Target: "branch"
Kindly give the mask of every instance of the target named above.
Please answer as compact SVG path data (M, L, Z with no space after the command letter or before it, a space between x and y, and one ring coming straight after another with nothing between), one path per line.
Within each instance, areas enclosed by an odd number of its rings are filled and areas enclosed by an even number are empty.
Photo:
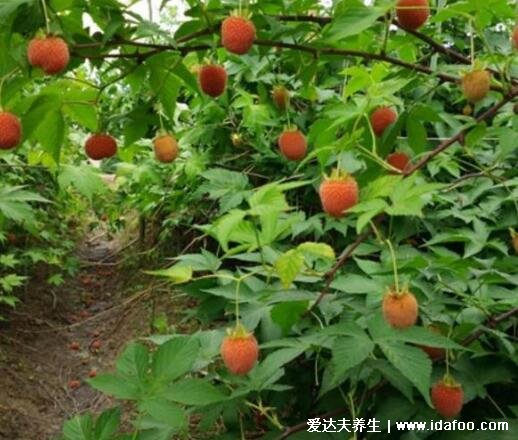
M353 253L360 245L370 235L371 231L368 230L357 237L355 241L350 245L346 249L342 254L335 264L324 276L326 281L324 286L321 292L316 300L309 309L308 308L304 314L304 317L311 312L321 302L324 297L329 291L331 284L335 277L337 272L347 261L351 257Z
M510 318L516 314L518 314L518 306L502 314L490 317L486 322L485 327L494 328L500 323ZM307 428L307 421L303 421L286 429L276 440L284 440L294 434ZM467 346L481 337L484 332L484 328L481 328L465 338L460 344L464 346ZM321 419L329 417L348 411L348 407L344 407L334 410L318 415L311 417ZM365 392L365 396L371 395L386 384L386 380L383 380Z
M420 160L406 170L403 174L406 176L410 175L425 165L436 156L453 144L458 141L461 140L467 131L467 129L464 129L454 136L440 143L435 149L431 151ZM508 93L503 99L475 119L477 123L484 121L493 117L501 107L518 96L518 87L517 89Z
M325 274L326 281L323 289L318 297L305 314L306 315L321 302L323 298L329 291L330 286L335 277L337 272L348 260L352 255L354 251L370 234L370 230L358 236L356 240L348 247L337 261L330 271ZM464 135L465 130L462 131L443 142L422 159L404 172L402 176L407 177L421 168L436 156L460 139ZM518 89L508 94L500 101L476 119L477 123L489 119L504 105L518 95Z
M431 47L434 52L442 54L458 62L467 65L472 65L470 58L457 51L442 44L425 34L421 32L413 30L409 30L402 27L395 17L391 23L403 31L419 39ZM332 17L323 17L299 15L282 15L277 17L280 21L295 22L309 22L316 23L322 26L326 25L332 22ZM491 72L494 77L502 81L506 79L500 72L491 68L486 69ZM518 84L518 79L516 79L511 77L510 79L513 84ZM384 21L384 16L379 19Z
M491 329L495 328L500 322L504 321L518 313L518 307L514 308L497 316L490 317L486 322L484 326ZM470 345L473 342L481 337L486 328L482 327L470 335L467 336L461 343L461 345L466 346Z

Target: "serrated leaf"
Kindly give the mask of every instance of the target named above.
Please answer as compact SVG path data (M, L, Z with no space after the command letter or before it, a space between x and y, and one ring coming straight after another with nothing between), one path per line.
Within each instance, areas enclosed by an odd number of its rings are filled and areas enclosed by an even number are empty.
M378 344L390 363L417 388L428 404L431 405L429 394L430 386L430 380L432 368L432 363L428 356L421 349L393 341L383 341L377 340Z
M336 258L334 250L330 245L323 243L306 242L301 244L296 248L301 251L315 256L333 260Z
M193 271L191 266L185 265L184 263L180 263L172 266L166 269L153 271L145 271L145 273L152 275L159 276L167 278L174 284L182 284L188 282L192 279Z
M274 265L277 273L278 274L284 288L288 288L292 283L300 272L303 267L304 263L304 258L300 252L296 249L292 249L281 255L277 260Z
M169 387L164 395L169 400L186 405L203 406L226 400L228 396L221 391L221 390L205 380L193 378L187 378L175 383Z

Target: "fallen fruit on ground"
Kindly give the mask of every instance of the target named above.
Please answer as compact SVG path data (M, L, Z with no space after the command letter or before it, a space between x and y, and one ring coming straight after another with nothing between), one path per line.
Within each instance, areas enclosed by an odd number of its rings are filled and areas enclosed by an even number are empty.
M105 134L94 134L88 138L85 144L85 151L88 157L94 160L100 160L111 157L115 155L117 151L117 144L115 140L112 136Z
M20 142L22 134L22 129L21 124L18 118L13 114L9 112L0 111L0 150L7 150L16 147Z
M258 342L253 334L248 332L242 325L238 324L223 340L220 348L220 352L225 365L230 372L237 375L245 375L251 371L257 361L259 354Z
M36 37L29 44L27 54L29 63L34 67L39 67L47 74L51 75L59 73L66 69L70 60L70 55L67 43L61 38L53 36L47 36L42 38Z
M272 98L277 108L281 109L279 110L284 110L288 107L290 99L290 95L288 90L284 86L280 85L279 86L275 86L272 91Z
M70 380L68 383L68 387L73 390L79 388L81 384L79 380Z
M72 350L76 351L80 349L80 344L77 342L75 341L71 343L69 347Z
M431 399L434 407L437 412L444 417L448 418L452 418L460 414L463 405L464 395L462 386L449 376L445 376L443 379L433 385L431 391Z
M92 378L96 377L97 375L97 370L95 369L91 369L88 374L89 377Z
M410 163L410 158L406 153L402 152L393 152L387 156L387 163L388 163L393 167L403 172L406 170Z
M427 20L430 14L430 8L427 0L398 0L396 7L396 14L398 22L403 29L414 31L421 27Z
M178 154L178 144L176 139L174 136L167 134L158 137L154 139L153 143L154 147L155 156L158 161L165 163L171 163L177 158Z
M462 90L465 98L470 102L475 103L485 98L490 90L490 84L491 76L489 71L485 70L475 70L466 74L462 78Z
M212 97L217 97L221 95L225 91L227 79L227 75L226 70L222 66L214 64L208 64L201 67L199 71L199 82L201 90L206 94Z
M350 175L335 169L332 173L330 177L325 177L319 188L319 195L324 212L333 217L338 218L346 214L347 210L357 204L359 199L359 189L356 180Z
M295 128L289 128L284 130L281 134L278 139L278 145L281 152L283 156L289 160L296 161L302 160L305 156L307 152L307 141L303 133Z
M370 121L374 132L376 136L381 137L386 129L392 124L396 122L398 117L396 111L389 107L383 106L373 111L370 117Z
M247 53L253 45L256 37L256 31L255 26L251 20L242 16L237 15L233 15L224 20L221 26L221 39L223 47L232 53L240 55Z
M417 322L418 314L418 304L416 298L412 293L405 289L399 292L395 289L391 289L384 295L382 303L382 310L385 321L391 326L395 328L402 329L412 326Z
M96 339L92 341L91 346L90 344L91 349L95 350L99 350L101 348L102 344L102 342L98 339Z

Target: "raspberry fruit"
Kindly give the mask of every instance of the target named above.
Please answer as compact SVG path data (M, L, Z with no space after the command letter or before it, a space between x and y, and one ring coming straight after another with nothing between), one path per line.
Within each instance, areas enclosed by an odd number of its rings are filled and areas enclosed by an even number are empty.
M357 204L359 199L359 189L356 181L351 175L334 170L330 177L326 177L319 187L319 194L324 212L333 217L338 218L346 214L346 210Z
M259 356L259 350L258 343L254 335L248 332L242 325L238 324L224 339L220 348L220 352L227 369L234 374L239 375L245 375L252 370Z

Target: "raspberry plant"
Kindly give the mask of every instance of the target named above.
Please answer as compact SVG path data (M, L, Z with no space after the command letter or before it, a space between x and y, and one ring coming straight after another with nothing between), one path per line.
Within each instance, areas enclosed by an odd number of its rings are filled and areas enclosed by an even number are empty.
M11 158L48 169L63 192L70 186L96 209L106 198L92 199L103 187L82 150L86 140L110 133L109 150L88 156L103 160L100 169L118 176L111 217L116 219L131 208L158 227L156 258L173 257L173 264L146 271L195 299L200 330L192 334L160 334L127 346L113 371L94 375L89 385L120 400L133 402L98 415L80 414L63 425L64 440L204 438L263 438L267 439L304 438L307 418L354 417L401 420L438 418L430 392L435 383L455 384L457 403L439 412L472 420L506 419L517 433L516 369L517 259L509 229L518 227L516 148L518 80L515 3L504 0L481 2L376 1L371 6L359 1L259 1L160 1L161 20L141 15L118 0L17 0L0 5L2 27L0 106L21 121L23 137L16 148L0 155L11 177L17 173ZM286 127L297 127L306 139L295 155L280 153L277 140ZM156 161L152 142L164 132L174 137L173 160ZM248 341L245 356L237 344L225 345L226 361L239 375L226 369L219 353L227 328ZM28 227L0 200L1 228ZM40 36L60 40L58 55ZM127 409L131 425L120 425L121 407ZM450 389L431 394L442 406ZM30 41L38 41L37 54L26 56ZM171 256L170 242L182 243ZM412 315L397 308L405 301ZM44 201L32 195L26 201ZM121 219L113 227L125 227Z

